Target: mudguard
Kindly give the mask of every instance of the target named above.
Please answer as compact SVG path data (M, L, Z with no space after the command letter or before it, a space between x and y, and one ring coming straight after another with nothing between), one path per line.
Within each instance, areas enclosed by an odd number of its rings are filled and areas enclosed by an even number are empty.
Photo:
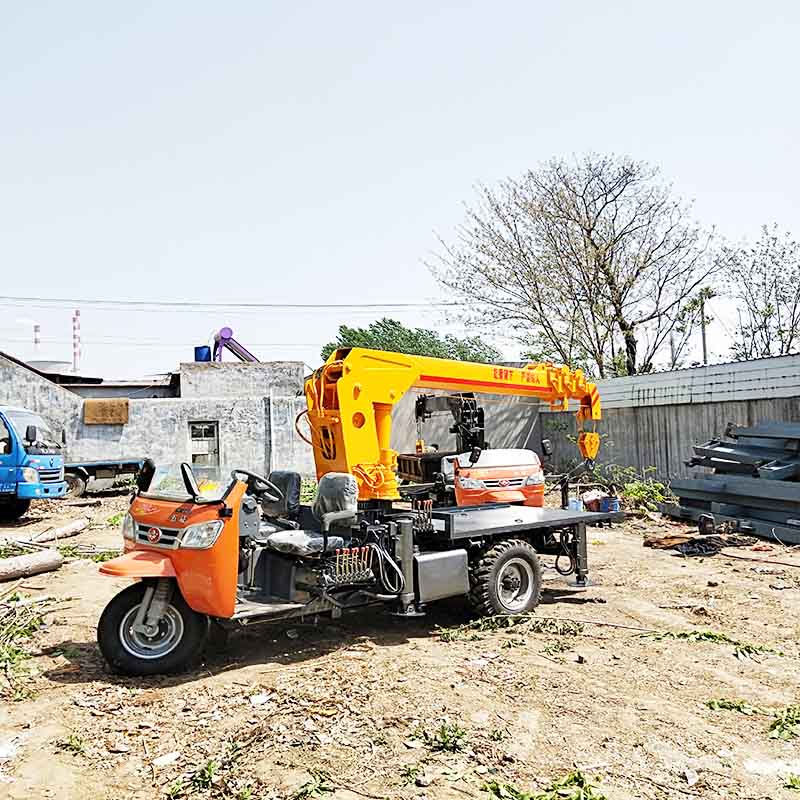
M163 578L176 577L176 572L172 561L168 555L148 550L133 550L117 558L102 563L99 568L100 573L114 577L137 578Z

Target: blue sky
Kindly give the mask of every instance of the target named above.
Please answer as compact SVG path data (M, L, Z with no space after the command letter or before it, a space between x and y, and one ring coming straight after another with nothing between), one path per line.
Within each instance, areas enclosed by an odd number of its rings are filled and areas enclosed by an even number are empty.
M476 184L516 176L544 159L591 150L629 155L658 165L677 193L695 202L696 217L732 240L756 236L761 223L776 221L800 236L797 78L800 7L791 2L554 3L176 2L161 3L4 3L0 36L0 294L18 296L303 303L416 303L443 298L422 261L436 248L436 233L450 237ZM367 323L373 315L334 312L180 313L99 310L83 305L83 372L126 377L171 369L215 328L228 323L261 358L300 358L312 365L340 322ZM70 358L70 310L0 303L0 348L29 359L32 320L42 324L41 358ZM432 309L394 314L406 322L462 331ZM712 353L724 349L719 322L712 331ZM714 312L724 321L731 311L720 302Z

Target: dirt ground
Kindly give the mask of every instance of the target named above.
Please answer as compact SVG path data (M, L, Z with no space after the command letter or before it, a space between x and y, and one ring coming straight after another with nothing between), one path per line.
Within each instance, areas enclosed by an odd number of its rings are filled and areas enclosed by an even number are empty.
M591 588L579 592L549 569L544 599L536 617L586 621L582 628L565 625L540 633L528 626L441 636L441 631L472 619L464 603L433 604L425 618L400 621L376 610L320 623L254 627L232 636L191 673L155 679L126 679L108 674L95 643L95 625L105 603L125 584L99 576L95 561L71 559L59 571L30 578L18 589L24 596L56 598L30 645L24 700L0 699L0 797L73 799L178 797L300 800L313 797L350 799L489 797L483 786L494 781L533 793L577 767L596 778L606 798L788 798L800 796L784 786L790 773L800 773L800 738L786 741L768 737L773 712L798 702L798 611L800 607L800 569L721 555L699 559L642 547L643 535L683 529L678 524L645 517L611 528L590 528ZM67 543L119 547L119 535L108 520L126 507L126 497L105 496L97 506L37 503L23 524L0 528L0 538L25 538L56 523L86 515L92 526ZM783 653L736 657L734 644L646 636L641 630L712 631ZM775 559L800 564L800 556L775 543L769 551L740 548L725 552L751 559ZM747 701L758 713L710 709L705 702L717 698Z

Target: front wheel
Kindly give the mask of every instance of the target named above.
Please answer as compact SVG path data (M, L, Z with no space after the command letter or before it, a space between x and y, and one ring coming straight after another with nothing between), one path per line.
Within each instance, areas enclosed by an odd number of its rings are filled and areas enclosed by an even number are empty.
M519 539L508 539L496 543L475 560L470 571L471 592L470 599L476 611L484 616L521 614L529 611L537 606L541 598L542 576L541 567L536 551L527 541Z
M28 512L31 501L26 499L22 500L18 499L14 499L9 502L4 502L0 503L0 521L7 522L12 522L18 520Z
M201 654L209 633L209 618L190 609L175 587L170 601L161 619L157 633L151 637L135 630L133 626L147 587L145 583L140 582L127 588L115 596L104 609L99 622L97 633L100 650L114 672L139 676L177 672L189 667Z

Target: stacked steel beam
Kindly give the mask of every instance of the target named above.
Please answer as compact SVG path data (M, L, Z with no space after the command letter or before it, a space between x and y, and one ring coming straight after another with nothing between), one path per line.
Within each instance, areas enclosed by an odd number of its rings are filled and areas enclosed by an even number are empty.
M786 543L800 544L800 424L784 423L763 423L752 427L729 426L725 433L726 439L717 439L694 446L694 457L686 462L687 466L711 469L712 473L689 479L676 479L671 482L671 490L678 498L678 503L665 503L661 510L673 517L700 521L709 528L726 525L732 530L773 538Z

